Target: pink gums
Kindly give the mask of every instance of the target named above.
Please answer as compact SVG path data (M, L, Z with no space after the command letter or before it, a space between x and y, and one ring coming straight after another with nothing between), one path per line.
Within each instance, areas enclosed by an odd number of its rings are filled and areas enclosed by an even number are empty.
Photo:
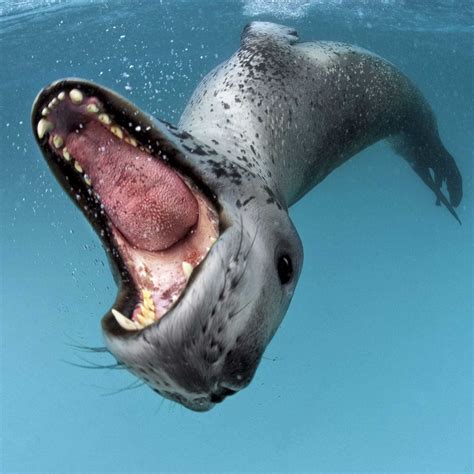
M178 174L162 162L145 152L126 143L108 131L98 121L88 121L79 132L68 133L66 140L66 146L73 157L78 161L92 181L93 187L100 197L108 216L117 228L133 247L153 252L167 249L180 240L196 225L199 215L198 203L191 191Z

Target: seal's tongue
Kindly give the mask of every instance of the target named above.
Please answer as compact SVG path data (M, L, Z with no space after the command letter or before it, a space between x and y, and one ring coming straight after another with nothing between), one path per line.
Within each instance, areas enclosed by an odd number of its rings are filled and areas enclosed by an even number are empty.
M79 133L72 132L67 135L66 144L68 149L90 177L109 217L113 223L133 247L149 251L158 251L167 249L184 237L197 222L199 215L197 200L179 175L158 159L152 157L147 153L126 143L111 133L96 121L88 121Z

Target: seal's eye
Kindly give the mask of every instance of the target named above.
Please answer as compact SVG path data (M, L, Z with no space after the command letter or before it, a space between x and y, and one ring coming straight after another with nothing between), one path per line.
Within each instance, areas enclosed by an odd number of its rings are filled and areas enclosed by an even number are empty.
M293 268L291 260L288 255L283 255L278 258L277 268L279 277L281 284L286 284L291 280L293 273Z

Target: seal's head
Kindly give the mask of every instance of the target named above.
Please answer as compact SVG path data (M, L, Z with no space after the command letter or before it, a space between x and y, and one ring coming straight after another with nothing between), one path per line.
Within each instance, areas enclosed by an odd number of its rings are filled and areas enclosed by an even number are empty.
M292 296L302 265L302 245L277 191L266 184L265 179L217 154L215 150L169 125L151 118L111 91L85 81L70 79L54 83L39 94L33 107L32 120L37 140L48 164L65 190L90 221L104 244L120 291L113 309L103 317L102 326L108 349L120 362L159 393L194 410L204 411L247 385L251 380L264 351L285 313Z

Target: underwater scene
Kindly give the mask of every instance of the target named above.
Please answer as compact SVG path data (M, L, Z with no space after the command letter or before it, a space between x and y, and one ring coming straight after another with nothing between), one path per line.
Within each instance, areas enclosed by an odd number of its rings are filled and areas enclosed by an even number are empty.
M17 0L0 2L0 154L2 166L0 181L0 472L128 472L334 472L473 472L473 245L474 3L469 0ZM195 95L200 81L213 70Z

